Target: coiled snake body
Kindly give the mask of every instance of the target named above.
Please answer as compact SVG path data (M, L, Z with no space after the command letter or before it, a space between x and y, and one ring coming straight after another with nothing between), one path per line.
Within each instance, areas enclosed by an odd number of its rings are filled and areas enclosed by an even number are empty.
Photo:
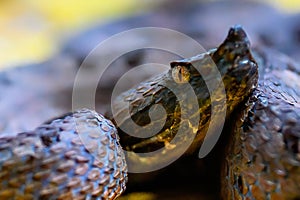
M217 86L213 94L218 95L220 101L226 99L226 107L218 107L219 111L226 111L226 117L232 124L233 129L226 131L230 138L222 171L222 198L227 199L291 199L300 197L300 153L299 99L300 94L297 82L288 82L292 79L299 80L299 69L292 69L288 64L284 67L271 65L259 57L259 52L252 55L248 38L240 25L231 28L226 39L218 48L192 58L171 63L171 69L167 72L141 84L134 88L120 95L114 102L115 113L114 120L119 133L111 122L95 112L88 110L77 111L56 119L41 126L31 132L22 133L12 136L0 136L0 152L1 156L0 165L0 198L13 199L114 199L124 191L127 178L127 167L121 145L125 150L137 153L151 152L166 146L163 156L176 157L179 152L175 150L183 148L180 141L184 141L188 138L195 138L187 151L192 153L199 148L203 142L209 125L212 121L210 109L211 105L210 95L206 85L207 81L213 81L215 77L211 70L212 61L216 64L227 94L223 97ZM147 138L136 138L128 135L119 128L127 125L131 119L140 126L145 126L151 123L155 124L163 118L149 118L149 109L156 104L162 105L165 109L167 115L165 124L158 134ZM174 93L165 86L169 84L177 84L183 86L187 82L195 92L200 109L195 109L191 103L187 107L193 110L193 115L187 116L181 110L179 101ZM180 127L184 126L184 133L175 145L171 143ZM157 162L157 158L137 160L143 166L150 165ZM135 163L137 159L134 154L126 154L127 163ZM194 124L190 120L201 113L200 121ZM129 105L129 116L125 115ZM116 118L123 119L117 124ZM134 135L144 134L137 131ZM201 67L201 76L198 71Z

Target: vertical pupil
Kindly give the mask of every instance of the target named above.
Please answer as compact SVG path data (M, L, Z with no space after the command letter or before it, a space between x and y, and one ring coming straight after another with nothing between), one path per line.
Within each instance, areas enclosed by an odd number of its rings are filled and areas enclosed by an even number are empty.
M182 68L179 69L178 77L180 81L182 81L182 77L183 79L182 74Z
M174 80L176 81L174 82L181 83L185 83L189 81L189 75L186 68L181 66L176 66L172 71L172 75Z

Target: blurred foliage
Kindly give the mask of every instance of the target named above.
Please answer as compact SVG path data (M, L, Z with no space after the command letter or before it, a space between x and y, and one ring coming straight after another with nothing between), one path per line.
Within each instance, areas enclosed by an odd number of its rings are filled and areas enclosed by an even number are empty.
M16 65L27 62L37 62L45 59L58 50L59 46L59 41L66 37L75 30L80 30L85 28L96 22L100 22L112 18L120 17L132 13L138 12L149 6L146 0L137 1L135 0L121 0L107 1L91 0L87 1L81 0L44 0L40 1L36 0L0 0L0 52L0 68Z
M59 41L65 38L75 30L81 30L93 23L138 12L150 7L154 1L140 0L119 0L109 1L91 0L87 1L81 0L44 0L40 1L36 0L0 0L0 29L1 33L0 38L0 68L16 65L27 62L35 62L44 60L59 49ZM276 0L274 1L268 0L272 3L285 10L292 11L300 11L300 1L296 0Z
M300 10L300 1L298 0L268 0L269 2L269 3L273 4L280 9L284 10L282 11L291 12L299 12Z

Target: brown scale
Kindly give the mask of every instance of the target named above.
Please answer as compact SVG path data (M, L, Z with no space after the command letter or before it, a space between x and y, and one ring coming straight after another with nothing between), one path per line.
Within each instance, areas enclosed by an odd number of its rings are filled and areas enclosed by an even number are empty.
M127 180L127 167L121 149L118 139L115 134L116 131L113 125L95 112L87 110L82 110L54 120L41 126L32 132L18 134L14 137L1 136L0 141L1 165L0 199L13 199L17 198L26 199L83 199L92 197L96 199L113 199L121 194L125 189L125 184ZM97 143L98 147L102 147L102 154L98 155L95 151L90 151L89 145L91 141ZM87 137L88 141L87 146L83 146L82 137ZM100 144L105 140L105 145ZM99 142L98 138L102 138Z
M237 115L235 119L237 123L233 123L233 131L228 145L225 162L223 168L223 175L221 179L224 186L222 190L223 199L296 199L300 198L300 104L300 89L299 85L300 77L300 67L291 60L281 54L262 49L257 51L257 56L259 56L261 61L258 65L260 73L258 85L253 94L243 109L246 110L242 113Z

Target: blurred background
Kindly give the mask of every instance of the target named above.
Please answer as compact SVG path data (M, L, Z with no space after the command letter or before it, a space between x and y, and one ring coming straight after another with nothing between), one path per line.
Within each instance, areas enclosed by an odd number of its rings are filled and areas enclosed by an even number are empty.
M115 19L119 19L128 16L145 12L159 6L166 5L172 1L128 0L103 1L95 0L83 1L85 0L46 0L42 1L30 0L0 0L0 69L11 67L27 63L32 63L39 62L48 58L52 55L58 52L61 47L62 42L79 32L88 28L96 24L106 23ZM285 13L294 13L300 11L300 1L296 0L271 0L266 2L276 7L281 11Z
M149 9L156 4L146 0L141 1L129 0L101 1L97 0L89 0L88 2L83 0L45 0L41 1L31 0L0 0L0 68L8 67L30 62L35 62L46 59L58 50L62 40L69 37L76 32L87 28L93 24L100 23L136 13L142 12L146 9Z

